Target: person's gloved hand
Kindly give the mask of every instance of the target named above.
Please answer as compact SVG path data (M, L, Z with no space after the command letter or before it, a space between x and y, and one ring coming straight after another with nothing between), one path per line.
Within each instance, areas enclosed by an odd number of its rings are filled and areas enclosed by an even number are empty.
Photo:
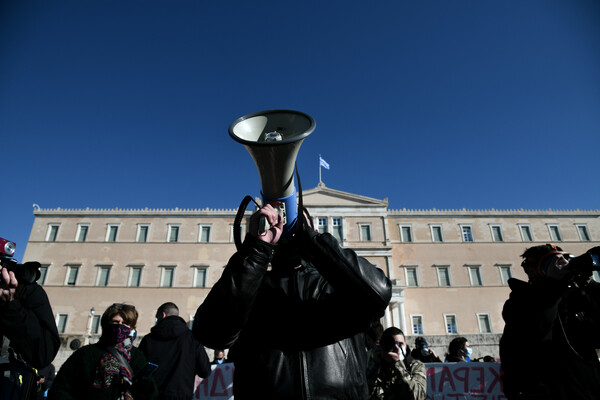
M281 237L283 230L283 220L275 208L271 204L267 204L251 216L249 233L254 236L268 243L276 244ZM259 224L261 217L265 217L271 228L264 232L259 232Z

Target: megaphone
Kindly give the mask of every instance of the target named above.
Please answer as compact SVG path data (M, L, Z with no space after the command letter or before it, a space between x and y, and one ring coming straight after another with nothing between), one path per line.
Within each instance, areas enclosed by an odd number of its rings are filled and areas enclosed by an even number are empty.
M253 159L257 168L261 183L261 193L264 204L275 201L281 202L280 214L284 219L284 226L283 235L288 236L296 222L298 215L294 182L294 169L297 155L303 140L314 131L316 124L313 118L302 112L290 110L267 110L253 113L240 117L229 126L229 134L236 141L244 145Z

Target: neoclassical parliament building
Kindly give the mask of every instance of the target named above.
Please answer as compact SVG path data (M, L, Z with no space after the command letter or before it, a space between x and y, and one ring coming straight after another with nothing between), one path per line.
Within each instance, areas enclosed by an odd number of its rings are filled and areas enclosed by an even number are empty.
M576 255L600 244L600 210L443 210L389 209L387 201L331 189L320 183L316 188L304 191L303 199L319 231L333 234L343 247L351 248L384 271L393 282L393 297L382 320L384 326L398 326L405 332L410 345L416 336L425 336L434 350L442 357L453 335L466 336L474 347L474 358L498 354L498 342L504 326L501 311L510 291L506 281L511 277L526 279L520 264L520 256L527 247L551 242ZM234 209L34 209L35 219L23 261L37 260L42 264L40 282L49 296L63 344L55 363L58 367L73 349L84 343L97 340L100 332L100 316L109 305L118 301L134 305L141 315L138 324L139 337L147 334L155 322L155 311L163 302L172 301L179 306L181 316L191 323L219 324L219 321L192 321L196 310L220 276L235 248L233 234ZM251 214L248 209L243 231Z

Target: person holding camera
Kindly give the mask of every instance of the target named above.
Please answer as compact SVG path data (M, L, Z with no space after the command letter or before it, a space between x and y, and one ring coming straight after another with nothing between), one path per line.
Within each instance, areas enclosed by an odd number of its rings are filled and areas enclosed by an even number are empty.
M193 331L197 339L210 348L231 348L230 355L235 365L234 390L236 399L364 399L368 397L364 332L369 328L371 321L381 317L391 298L391 283L384 273L352 250L342 248L330 233L320 234L310 227L310 218L304 209L306 221L296 222L293 234L282 238L283 222L275 207L268 203L251 217L249 231L240 250L231 257L221 277L197 311ZM258 223L263 215L272 228L264 232L259 232ZM221 319L219 324L209 323Z
M368 400L423 400L426 396L427 381L426 368L423 362L413 358L402 330L396 327L390 327L383 332L379 344L374 347L373 359L369 368L368 382L370 394Z
M38 262L27 262L19 265L13 258L15 243L0 238L0 341L1 349L0 356L0 398L11 396L11 398L31 399L35 398L40 379L36 371L50 364L60 349L60 340L53 313L46 292L36 282L40 275Z
M600 285L591 279L593 270L600 268L599 258L600 247L594 247L581 256L574 258L552 243L528 248L522 255L523 261L521 265L528 277L528 283L511 277L509 284L512 291L503 308L505 327L500 343L500 356L502 362L504 390L509 400L559 399L600 399L600 363L595 349L600 348Z
M37 369L44 367L51 363L58 352L60 345L60 339L49 300L44 289L35 282L39 276L39 270L40 264L36 262L28 262L24 264L17 264L13 259L3 258L0 267L0 340L3 344L3 352L2 357L6 359L4 349L8 348L13 355L13 361L19 361Z

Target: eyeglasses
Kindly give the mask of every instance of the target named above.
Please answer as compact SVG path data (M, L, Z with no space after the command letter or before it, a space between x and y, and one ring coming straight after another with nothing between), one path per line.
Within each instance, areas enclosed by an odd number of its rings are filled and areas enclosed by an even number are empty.
M404 344L403 342L397 342L396 340L395 345L396 345L401 348L405 345Z
M114 304L110 307L112 308L116 308L118 310L135 310L135 306L121 303L112 303Z

